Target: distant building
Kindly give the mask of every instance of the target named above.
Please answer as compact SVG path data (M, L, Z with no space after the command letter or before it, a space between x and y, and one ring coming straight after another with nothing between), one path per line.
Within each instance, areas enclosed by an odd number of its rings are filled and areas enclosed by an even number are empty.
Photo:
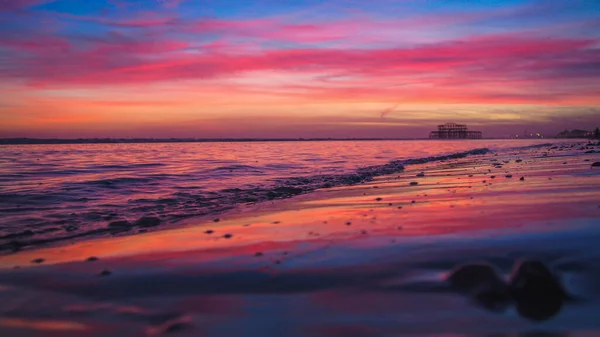
M446 123L438 126L438 131L431 131L429 138L432 139L482 139L482 132L478 131L469 131L467 125L462 124L450 123Z

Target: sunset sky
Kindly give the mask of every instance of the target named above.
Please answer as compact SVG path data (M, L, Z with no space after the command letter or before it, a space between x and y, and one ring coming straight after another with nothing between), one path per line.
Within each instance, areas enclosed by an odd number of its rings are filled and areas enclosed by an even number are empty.
M566 128L590 129L600 125L600 0L491 0L487 1L381 0L254 0L0 0L0 137L209 137L424 137L441 122L464 122L488 136L503 136L528 130L552 135Z

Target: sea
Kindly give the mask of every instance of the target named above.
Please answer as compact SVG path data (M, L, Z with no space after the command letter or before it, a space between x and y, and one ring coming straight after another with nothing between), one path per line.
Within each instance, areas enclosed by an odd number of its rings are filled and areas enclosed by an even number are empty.
M454 154L467 155L477 148L495 151L539 145L549 141L541 139L524 140L479 140L299 141L160 143L0 145L0 252L14 250L27 246L115 233L136 233L132 229L145 231L152 227L173 225L184 219L200 216L214 216L217 221L219 214L243 205L309 193L315 189L362 183L376 176L395 173L410 163L444 160L446 156Z

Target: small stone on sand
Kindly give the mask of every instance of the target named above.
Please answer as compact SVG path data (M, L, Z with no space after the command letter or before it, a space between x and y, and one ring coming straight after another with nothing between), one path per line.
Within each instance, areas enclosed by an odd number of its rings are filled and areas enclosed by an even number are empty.
M526 178L522 177L521 176L520 181L524 181L525 179Z
M265 255L261 252L256 252L255 255L257 257L261 257Z
M207 234L211 234L215 232L212 230L207 230L203 233Z
M38 258L31 261L33 263L39 264L44 262L46 260L43 258Z
M216 218L212 221L216 222L220 222L220 218Z
M89 256L86 260L86 261L91 262L99 260L98 257L92 256L90 258Z
M418 185L418 182L410 182L410 186L414 186Z
M600 162L595 162L590 166L593 167L600 167Z
M106 270L101 271L99 275L100 276L108 276L112 274L113 273L109 270L104 269Z
M508 178L512 178L513 177L512 174L508 174L504 177Z
M375 199L377 201L381 201L382 199L383 198L379 197Z
M415 176L418 177L424 177L425 175L425 173L423 172L419 173Z
M226 239L228 239L232 238L233 234L226 234L222 236Z

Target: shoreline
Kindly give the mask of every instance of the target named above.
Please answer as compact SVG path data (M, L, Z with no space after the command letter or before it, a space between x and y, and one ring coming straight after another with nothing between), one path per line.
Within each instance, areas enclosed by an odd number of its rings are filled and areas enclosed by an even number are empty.
M419 158L393 160L379 165L360 167L351 172L337 174L296 177L285 179L280 179L279 183L261 188L255 188L251 190L235 189L236 198L243 200L250 197L256 201L248 202L238 202L203 215L196 215L182 216L175 220L166 222L152 217L152 215L145 215L135 221L128 221L113 227L113 222L108 221L104 227L93 227L85 231L66 232L64 236L44 235L47 229L41 228L39 232L30 230L6 234L0 237L0 255L12 252L16 252L26 249L33 249L50 245L59 245L66 240L89 240L109 236L135 235L151 231L171 229L180 227L182 223L217 217L226 214L246 205L254 205L276 200L288 199L300 195L309 194L321 189L325 189L363 184L383 175L393 174L404 171L406 166L427 164L435 162L441 162L486 154L495 152L487 148L477 148L466 151L457 152ZM504 152L510 151L533 149L552 146L556 143L544 143L540 144L503 149ZM151 225L144 225L143 220L147 220Z
M190 218L179 227L135 235L100 238L17 252L0 258L0 312L10 315L0 321L0 330L8 335L31 336L41 332L46 336L113 336L161 335L175 330L182 336L229 336L247 333L294 336L341 336L359 332L368 335L468 336L525 335L532 331L579 337L593 336L600 332L596 314L600 308L600 226L600 169L591 169L591 164L600 160L600 152L590 153L569 146L545 146L410 165L402 172L380 176L362 184L341 186L243 207L222 215L217 223L208 218ZM504 312L489 311L460 294L438 290L453 267L473 261L489 261L507 278L514 263L522 258L538 258L553 269L578 301L566 302L557 315L541 323L524 319L511 306ZM49 299L47 306L34 301L41 296Z

